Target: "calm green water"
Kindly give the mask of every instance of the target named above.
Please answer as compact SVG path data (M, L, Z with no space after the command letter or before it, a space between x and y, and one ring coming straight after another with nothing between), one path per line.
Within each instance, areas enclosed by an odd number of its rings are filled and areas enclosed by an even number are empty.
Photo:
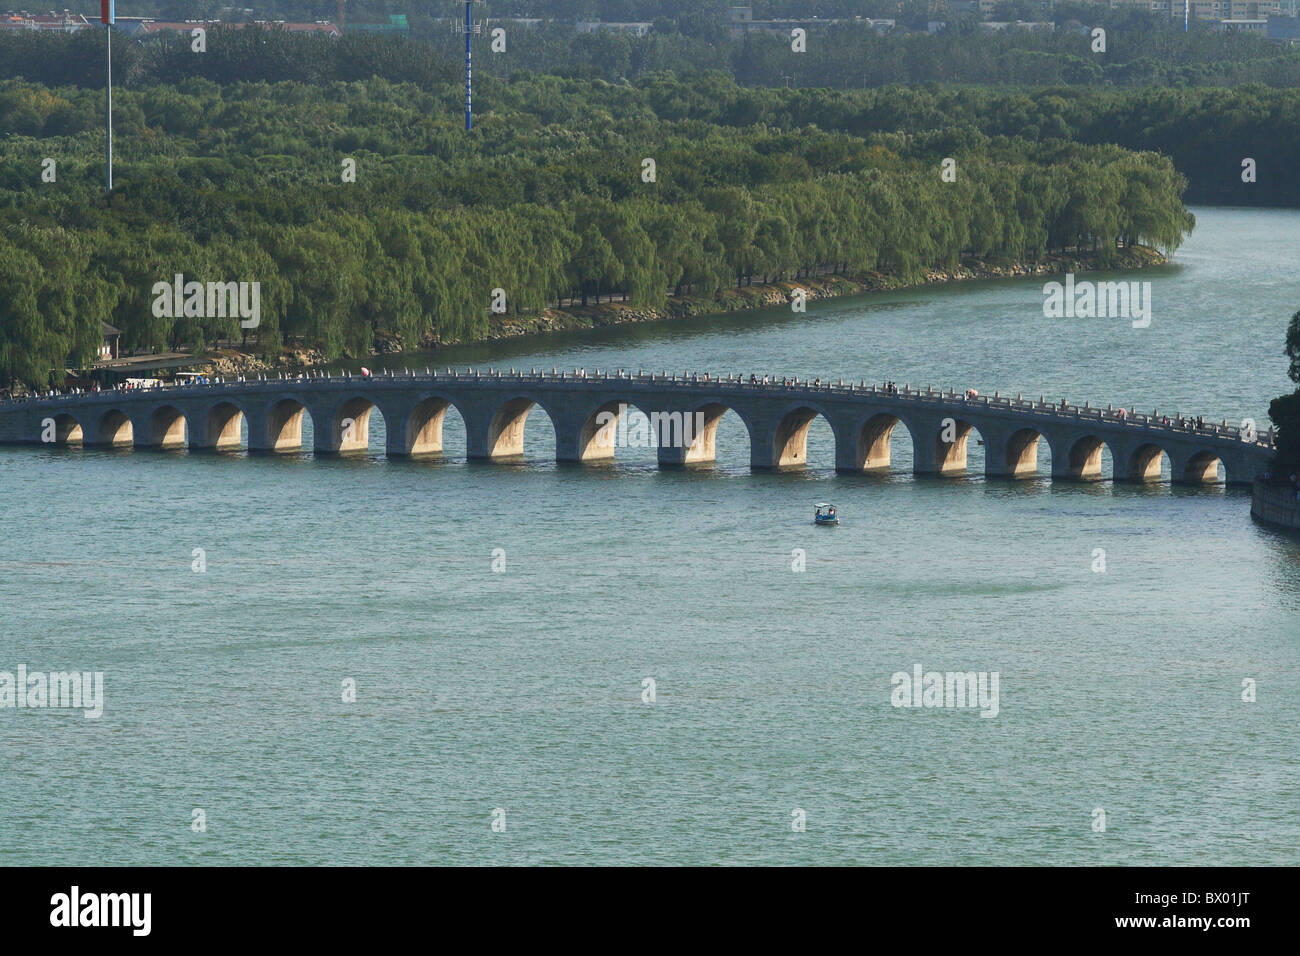
M60 710L0 710L0 862L8 864L322 863L1295 864L1300 843L1300 543L1252 524L1240 491L984 482L974 453L969 480L912 480L905 435L890 479L833 475L829 428L814 428L806 471L751 476L742 426L724 420L717 466L659 474L650 451L632 451L611 467L554 467L544 414L529 418L525 463L466 465L458 421L449 421L447 459L431 463L140 453L0 449L0 670L103 670L106 712L98 721ZM804 318L783 311L456 351L439 364L705 369L941 384L1259 421L1286 384L1280 346L1288 316L1300 306L1300 213L1200 209L1197 234L1153 283L1153 325L1138 331L1121 319L1044 320L1040 281L972 284L812 305ZM999 712L891 707L892 673L925 670L999 672ZM810 503L835 500L845 520L837 530L813 528ZM1257 681L1257 702L1240 701L1243 678ZM807 811L807 832L791 832L794 809ZM193 809L206 811L207 832L191 831ZM642 702L643 679L656 681L656 702ZM491 830L493 809L505 810L506 832ZM1106 832L1091 829L1096 807L1107 811ZM806 571L791 571L795 548L806 552ZM356 681L356 703L341 700L346 679Z

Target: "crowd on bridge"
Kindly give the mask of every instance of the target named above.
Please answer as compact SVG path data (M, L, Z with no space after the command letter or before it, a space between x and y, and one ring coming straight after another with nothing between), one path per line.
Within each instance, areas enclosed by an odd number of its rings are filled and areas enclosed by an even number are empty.
M222 377L204 374L180 381L170 381L159 379L126 381L105 387L98 383L87 386L80 385L31 391L21 395L10 393L0 393L0 399L7 401L21 401L35 399L50 399L91 395L142 392L165 387L177 387L193 385L208 385L225 384L227 380ZM229 381L236 382L246 382L245 376L239 376Z

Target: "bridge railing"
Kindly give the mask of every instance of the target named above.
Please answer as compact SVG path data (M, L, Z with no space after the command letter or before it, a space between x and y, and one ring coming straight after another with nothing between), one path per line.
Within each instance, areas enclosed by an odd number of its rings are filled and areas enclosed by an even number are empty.
M455 369L448 367L441 371L427 367L422 374L413 369L395 375L391 369L376 376L312 371L272 376L260 373L257 378L214 376L207 382L164 383L149 389L80 390L0 400L0 407L31 404L56 404L72 398L94 398L107 402L123 395L165 394L201 394L210 390L238 393L294 386L312 388L348 388L360 382L423 381L458 384L479 384L489 381L526 385L563 383L571 385L618 382L693 390L703 386L716 390L808 395L828 393L845 397L867 396L924 405L1002 409L1058 420L1094 420L1102 424L1236 441L1250 440L1240 427L1185 418L1142 414L1135 411L1047 402L1042 396L1036 401L1022 397L976 395L951 389L913 388L909 384L833 382L785 377L729 374L720 378L709 373L631 371L624 369L588 372L584 368L541 370ZM1267 434L1256 431L1253 444L1269 449L1275 446Z

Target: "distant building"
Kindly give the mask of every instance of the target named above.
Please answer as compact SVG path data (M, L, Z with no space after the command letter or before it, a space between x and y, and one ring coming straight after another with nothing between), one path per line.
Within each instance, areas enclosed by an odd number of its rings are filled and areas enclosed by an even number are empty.
M1300 43L1300 19L1293 16L1286 16L1282 17L1272 17L1267 20L1266 35L1269 40L1287 45L1295 45Z
M129 36L135 37L141 34L143 25L148 22L152 22L153 18L143 17L130 17L116 16L114 25L116 30Z
M864 23L872 25L886 21L872 21L866 18L837 19L805 18L790 18L757 20L753 18L752 7L738 6L729 8L726 24L732 35L741 35L752 32L761 32L789 34L791 30L798 28L811 32L824 29L832 25L843 24ZM891 19L888 27L894 26Z
M1183 18L1185 4L1190 18L1205 21L1235 21L1265 19L1284 15L1295 15L1300 4L1300 0L1185 0L1142 0L1082 0L1103 7L1136 9L1180 22ZM971 15L986 20L994 16L1000 0L947 0L941 4L951 16ZM1058 4L1059 0L1037 0L1037 7L1045 14L1049 14Z
M70 13L66 11L60 14L50 13L43 15L31 15L24 11L16 13L11 12L0 16L0 30L27 30L51 32L76 32L101 26L97 20L92 21L83 15Z
M409 23L405 14L395 14L389 16L388 22L374 23L351 23L346 26L347 32L363 32L407 36L410 30Z
M236 29L255 28L280 29L297 34L317 34L341 38L342 33L335 24L325 21L319 21L312 23L297 23L281 21L253 21L248 23L232 22L228 23L219 20L155 21L146 19L130 25L125 32L136 38L140 38L171 33L190 34L195 28L210 29L221 27Z
M1265 19L1282 14L1284 3L1294 4L1294 0L1186 0L1131 0L1106 0L1107 6L1135 8L1178 21L1182 21L1185 5L1190 19L1212 21Z
M329 21L317 21L310 23L299 23L279 21L254 21L248 26L257 26L271 28L283 29L293 33L310 34L319 34L337 38L343 35L338 26Z
M1030 32L1054 32L1055 26L1054 22L1020 21L1009 22L985 21L977 24L980 29L986 32L1025 31Z
M643 37L649 34L654 26L651 22L614 22L592 21L577 21L576 26L577 32L584 33L611 32L628 34L639 37Z
M146 18L139 18L132 21L127 21L124 26L120 21L117 28L133 38L140 39L150 36L173 32L182 32L188 34L197 28L208 29L220 25L221 21L213 20L197 20L180 22L158 21Z
M1112 0L1107 5L1111 7L1126 7L1140 9L1162 17L1170 18L1176 7L1177 18L1182 18L1183 0L1177 0L1171 7L1171 0Z
M120 340L123 333L118 329L101 320L101 335L102 339L99 354L100 360L113 360L120 357Z
M1246 20L1263 19L1281 15L1281 0L1199 0L1192 0L1192 13L1200 19ZM1210 3L1217 3L1218 14L1207 14L1202 9ZM1181 5L1176 5L1178 9L1178 16L1181 17Z
M482 35L485 29L489 31L504 24L530 29L536 28L544 24L557 22L553 19L517 17L486 17L473 19L473 34ZM433 23L446 26L453 32L463 36L465 29L465 22L463 18L437 17L431 19ZM617 26L614 24L605 24L605 26Z

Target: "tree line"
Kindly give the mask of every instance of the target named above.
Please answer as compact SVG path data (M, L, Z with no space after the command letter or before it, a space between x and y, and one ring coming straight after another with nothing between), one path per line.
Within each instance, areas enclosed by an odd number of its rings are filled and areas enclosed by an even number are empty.
M1300 50L1242 31L1219 31L1197 20L1186 33L1179 24L1133 8L1110 10L1096 4L1059 5L1052 15L1059 25L1053 32L983 31L969 17L953 18L924 4L872 0L851 15L889 18L923 32L880 31L864 23L847 22L811 31L806 52L794 52L788 33L735 33L727 26L724 8L681 6L673 16L628 15L654 24L646 37L614 32L578 33L571 18L526 26L497 20L507 33L505 52L494 52L482 36L475 69L503 77L522 71L554 73L623 82L665 71L685 73L719 69L743 85L782 87L876 88L898 84L944 83L1032 87L1069 85L1089 88L1168 86L1234 86L1258 82L1282 90L1300 85ZM351 81L375 75L429 87L451 77L463 59L463 38L448 20L412 15L409 39L350 31L342 38L214 28L211 34L227 34L200 56L190 52L188 37L170 33L116 45L122 83L172 83L185 76L202 76L223 83L245 80ZM50 84L104 85L102 35L92 30L70 35L40 31L6 31L0 35L0 78L21 77ZM550 5L500 4L475 16L547 17ZM1089 27L1107 30L1105 49L1095 49ZM451 2L444 12L451 18L463 16L463 6ZM808 10L771 10L781 16L810 17ZM336 18L333 2L326 11L298 18ZM948 25L933 35L923 31L938 18ZM277 6L264 15L286 16ZM230 16L223 8L210 15Z
M492 290L503 289L510 311L532 311L569 297L588 303L616 293L635 305L658 306L674 291L706 295L740 282L799 278L812 272L879 273L910 281L968 258L1031 262L1059 250L1088 250L1103 264L1134 243L1174 250L1193 223L1180 198L1186 183L1165 157L1116 147L985 135L976 129L876 132L829 129L805 120L703 114L744 91L717 75L687 82L660 77L642 87L542 76L492 84L493 107L470 136L461 127L455 83L431 90L379 80L319 86L291 82L220 85L201 79L120 92L115 98L116 190L105 200L102 187L102 92L13 81L0 83L0 159L0 378L39 383L93 357L101 317L122 329L130 349L198 348L243 335L236 318L154 316L151 289L179 273L193 281L260 281L262 322L253 345L269 354L288 342L319 347L330 357L365 354L382 338L450 341L481 337L490 330ZM840 92L798 93L829 111ZM956 160L955 182L942 177L943 159ZM347 181L345 160L356 162L355 182Z
M810 126L861 136L882 132L974 131L988 137L1018 137L1040 142L1058 139L1165 153L1189 182L1187 200L1196 203L1300 207L1300 178L1290 175L1300 164L1300 89L1273 89L1257 83L1234 88L1065 89L1011 90L933 85L845 91L747 87L715 71L683 75L655 72L604 96L615 108L651 109L661 118L736 127L758 124L786 129ZM261 47L255 35L234 34L211 45L207 59L177 52L167 84L148 81L130 63L118 71L131 89L203 89L208 76L191 75L200 59L206 71L226 78L225 70L209 68L223 55L234 65L247 53L247 70L229 69L229 80L275 80L280 72L300 82L324 86L330 54L349 64L341 73L349 82L376 76L418 87L420 109L451 117L463 109L460 67L424 47L371 36L338 41L271 35ZM39 75L69 72L83 91L102 84L102 48L87 49L80 58L71 55L80 39L63 37L34 59L28 84L8 84L0 94L0 131L18 135L44 136L96 131L100 124L95 100L63 95L54 103L48 89L68 83L41 81ZM579 77L533 78L516 92L517 75L505 78L480 75L476 102L483 121L529 106L547 121L576 121L553 93ZM378 152L400 151L399 138L380 127L355 134ZM173 109L173 130L184 130L182 114L206 107L185 93ZM445 124L437 133L440 150L452 148L456 132ZM321 55L303 57L302 77L283 64L307 50ZM119 114L128 131L142 128L139 115ZM403 131L405 141L434 127Z
M1017 87L955 85L968 76L960 65L971 48L955 34L915 39L935 44L926 67L911 70L912 55L869 45L895 41L868 32L859 51L850 32L824 41L847 59L793 54L774 37L735 38L741 52L734 64L716 46L700 41L697 57L658 56L677 42L670 37L575 36L567 29L512 30L508 58L479 53L476 104L482 117L512 105L512 81L533 71L565 79L601 80L648 94L661 115L727 125L816 126L856 134L898 130L974 129L990 137L1013 136L1036 140L1062 139L1164 152L1188 179L1190 202L1274 206L1300 206L1300 179L1290 175L1300 156L1300 48L1276 47L1258 38L1200 30L1166 33L1136 42L1126 34L1111 35L1107 57L1087 56L1087 70L1132 69L1133 89L1111 77L1101 87L1036 84L1072 84L1070 55L1033 48L1043 36L982 37L1044 67L1032 77L1011 62L989 63L986 79ZM117 45L114 71L121 88L145 91L205 79L217 84L294 81L318 86L378 78L414 85L439 112L461 110L462 52L449 30L424 43L371 35L352 35L339 40L273 31L219 30L210 37L207 54L194 55L181 37ZM103 89L103 39L94 34L31 34L0 34L0 78L21 79L44 88ZM50 110L21 93L10 93L0 108L0 132L40 136L95 128L94 108L71 115L62 105ZM1253 81L1232 87L1185 85L1230 81L1210 75L1189 78L1169 71L1236 69ZM382 152L388 132L376 129L364 134ZM816 77L788 72L806 61ZM1086 37L1061 35L1059 42L1085 44ZM1189 59L1185 44L1200 44L1198 55ZM557 103L538 102L548 116ZM1278 73L1266 64L1281 56ZM841 89L865 81L869 89ZM798 88L815 79L817 89Z

